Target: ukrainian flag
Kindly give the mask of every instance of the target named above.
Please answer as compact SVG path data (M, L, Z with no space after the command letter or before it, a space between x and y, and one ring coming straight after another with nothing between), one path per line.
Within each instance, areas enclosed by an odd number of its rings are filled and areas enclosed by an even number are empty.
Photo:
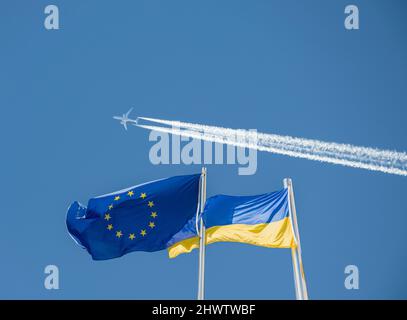
M218 195L208 199L202 216L206 229L206 244L217 242L238 242L273 248L291 248L296 246L291 220L289 215L288 188L283 190L266 194L253 196L236 196ZM196 218L193 218L172 238L168 249L170 258L173 258L183 253L189 253L195 248L199 248L199 238L197 234L197 223Z

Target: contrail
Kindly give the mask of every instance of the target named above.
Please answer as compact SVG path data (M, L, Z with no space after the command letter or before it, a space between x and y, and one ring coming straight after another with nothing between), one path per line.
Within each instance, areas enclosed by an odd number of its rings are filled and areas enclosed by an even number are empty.
M234 129L203 125L190 123L149 118L140 117L134 122L136 126L147 129L212 142L253 149L300 158L318 161L381 172L400 175L407 176L407 154L404 152L400 152L364 147L355 146L348 144L342 144L331 142L326 142L317 140L263 133L239 129L239 130Z

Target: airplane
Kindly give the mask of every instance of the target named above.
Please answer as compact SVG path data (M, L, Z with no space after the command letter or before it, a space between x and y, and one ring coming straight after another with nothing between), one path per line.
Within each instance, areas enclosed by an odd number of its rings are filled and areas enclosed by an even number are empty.
M137 124L137 120L129 119L128 117L131 112L133 109L132 107L127 113L122 115L121 117L119 116L113 116L114 119L120 121L120 125L121 123L127 131L127 123L131 123L135 125Z

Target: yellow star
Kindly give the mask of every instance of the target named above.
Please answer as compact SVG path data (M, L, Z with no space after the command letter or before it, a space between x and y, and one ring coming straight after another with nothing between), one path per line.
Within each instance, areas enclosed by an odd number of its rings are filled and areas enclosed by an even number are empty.
M113 229L113 225L111 224L110 223L107 227L108 230L112 230Z
M133 233L129 235L129 238L130 240L134 240L135 238L135 234Z
M113 205L111 203L108 208L109 208L110 211L113 207Z
M147 233L146 234L146 230L141 230L140 234L144 237Z
M155 223L153 222L149 222L149 226L150 228L154 228L155 227Z
M148 204L148 205L150 208L154 206L154 202L153 201L149 201Z
M105 220L109 221L111 218L110 214L108 213L106 213L104 217Z
M120 196L116 196L114 199L114 201L116 201L120 200Z
M156 218L157 216L157 212L152 212L151 215L152 218Z
M132 196L134 195L134 192L132 191L130 191L126 194L131 197Z
M120 236L121 238L123 234L122 231L117 231L116 233L116 237L120 238Z
M147 197L146 193L141 193L140 197L143 199Z

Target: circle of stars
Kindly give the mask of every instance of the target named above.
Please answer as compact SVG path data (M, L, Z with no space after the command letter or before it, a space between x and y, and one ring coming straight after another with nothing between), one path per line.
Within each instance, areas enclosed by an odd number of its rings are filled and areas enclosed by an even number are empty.
M120 239L124 237L132 241L137 238L136 235L137 233L130 233L126 235L120 230L114 230L114 225L109 221L113 218L109 212L114 208L114 203L122 199L120 195L114 196L113 202L108 207L108 211L104 215L104 219L107 223L106 229L109 231L113 231L117 239ZM153 221L149 221L148 226L144 229L142 229L138 232L138 236L144 237L147 236L147 230L151 230L155 228L157 224ZM134 190L130 190L124 195L132 199L135 195ZM152 219L150 220L155 220L158 216L157 211L151 211L150 216ZM148 201L147 206L152 210L155 205L154 201ZM139 198L143 200L147 197L147 194L143 192L144 193L140 193Z

